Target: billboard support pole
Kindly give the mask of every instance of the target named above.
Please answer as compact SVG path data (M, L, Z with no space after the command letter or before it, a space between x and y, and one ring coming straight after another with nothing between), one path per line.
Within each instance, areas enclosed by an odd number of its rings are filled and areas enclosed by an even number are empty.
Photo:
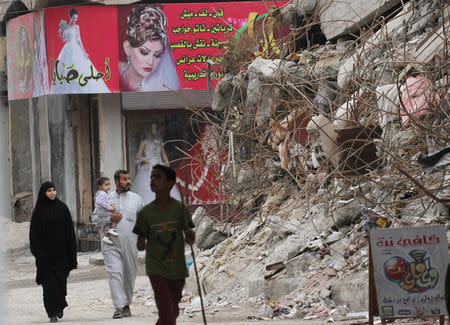
M371 246L370 241L370 235L368 236L369 254L369 265L368 274L369 272L368 283L369 287L368 288L369 297L368 302L369 306L369 325L374 325L374 316L378 316L378 307L374 275L373 262Z

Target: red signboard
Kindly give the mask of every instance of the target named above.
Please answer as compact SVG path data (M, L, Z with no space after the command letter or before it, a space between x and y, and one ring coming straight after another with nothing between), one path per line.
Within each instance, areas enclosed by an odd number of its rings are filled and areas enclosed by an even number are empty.
M118 59L117 22L117 8L101 6L80 6L78 7L66 7L50 8L45 10L47 49L47 59L49 70L50 94L74 93L95 93L118 92L118 68L117 63Z
M255 18L267 13L271 6L283 7L288 1L253 2L154 4L122 6L81 6L52 8L19 17L8 22L8 68L11 72L8 83L9 99L27 98L47 94L94 93L137 91L163 91L213 88L223 74L219 67L223 54L222 43L247 24L257 26ZM269 35L269 43L273 43L273 33ZM42 29L45 17L45 31Z
M33 13L11 20L7 25L7 45L8 53L7 57L8 75L8 91L10 99L14 99L29 98L33 96L33 60L34 56L33 41L33 21L38 15L37 13Z

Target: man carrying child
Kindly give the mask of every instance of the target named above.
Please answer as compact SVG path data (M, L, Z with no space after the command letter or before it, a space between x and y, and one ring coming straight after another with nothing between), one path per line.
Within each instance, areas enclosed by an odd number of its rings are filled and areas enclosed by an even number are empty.
M191 229L194 225L189 210L179 201L170 196L170 191L176 181L176 173L172 168L158 164L153 167L151 175L150 186L155 195L155 200L143 207L138 213L135 226L133 232L138 235L137 248L142 251L146 248L146 273L149 277L153 289L159 317L156 325L175 325L179 312L178 305L182 297L182 290L185 283L185 279L188 275L184 251L184 241L192 245L195 240L195 232Z
M112 222L117 224L115 229L118 236L110 237L113 245L102 241L101 246L101 251L103 255L106 269L107 270L111 296L115 310L113 315L113 319L131 316L130 306L133 296L133 292L137 270L137 254L136 243L137 237L132 231L136 221L137 212L142 208L143 204L140 196L130 191L131 185L130 177L128 171L124 170L117 170L114 175L116 190L110 194L115 210L110 216L106 217L94 213L92 216L92 222L96 223L101 227L103 235Z

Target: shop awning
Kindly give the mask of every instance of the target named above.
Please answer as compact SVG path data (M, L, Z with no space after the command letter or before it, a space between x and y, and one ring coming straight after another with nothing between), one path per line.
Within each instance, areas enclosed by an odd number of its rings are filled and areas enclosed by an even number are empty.
M122 106L123 110L159 109L163 108L166 109L193 108L210 108L214 91L204 90L181 90L176 92L168 92L164 91L158 92L140 92L122 93Z

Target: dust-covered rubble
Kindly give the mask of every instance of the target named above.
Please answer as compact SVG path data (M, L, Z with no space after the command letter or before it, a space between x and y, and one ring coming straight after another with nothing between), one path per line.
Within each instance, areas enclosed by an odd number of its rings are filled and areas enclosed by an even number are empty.
M222 188L237 216L233 220L210 216L208 229L220 230L225 237L218 244L198 253L198 267L202 290L211 305L220 300L235 303L252 302L258 312L248 317L258 319L288 318L341 320L368 316L357 312L367 311L369 255L367 225L368 214L383 216L390 227L444 224L449 230L450 166L446 154L449 143L449 106L448 59L450 5L444 1L392 1L344 1L340 3L325 1L296 1L282 10L282 20L293 27L284 49L275 56L261 52L247 65L236 62L217 86L212 107L217 122L212 122L223 136L217 140L225 153L233 150L248 153L243 159L224 162L220 176ZM196 291L192 268L188 286L191 293ZM431 169L420 162L427 157Z

